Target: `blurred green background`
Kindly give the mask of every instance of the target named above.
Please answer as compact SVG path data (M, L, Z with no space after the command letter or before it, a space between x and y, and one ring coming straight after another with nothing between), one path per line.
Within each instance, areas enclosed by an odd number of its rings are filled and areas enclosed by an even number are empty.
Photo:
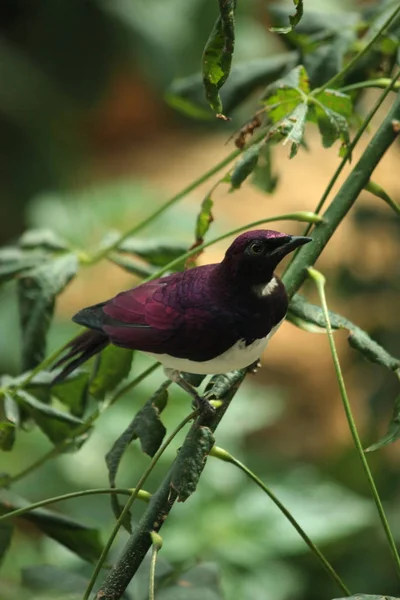
M174 112L163 99L170 82L198 71L203 48L216 16L216 3L201 0L2 0L0 7L0 244L11 244L26 228L52 228L82 250L92 247L110 229L125 231L232 150L227 138L252 114L245 106L234 113L232 124L192 121ZM320 545L352 591L400 596L399 583L344 419L325 337L304 333L287 324L264 356L265 367L257 376L246 380L217 432L217 442L252 468L279 496L314 541ZM277 509L233 467L210 458L196 493L184 504L176 505L163 530L163 559L187 569L201 560L218 563L225 598L321 599L341 595ZM388 210L364 196L324 254L321 264L328 277L331 307L364 327L393 354L399 354L399 224ZM282 177L275 196L262 195L248 185L232 197L221 193L215 208L214 235L257 218L287 210L313 210L337 163L336 151L323 150L311 134L310 150L289 163L285 151L276 150L276 169ZM158 371L101 417L89 442L78 453L63 455L16 484L12 489L32 501L80 489L108 486L104 456L138 409L164 378ZM42 597L33 585L35 569L44 563L88 575L92 568L22 520L0 572L0 599ZM396 393L395 377L364 361L346 346L344 334L337 334L344 370L365 447L384 433ZM69 340L76 330L68 319L81 306L102 300L136 282L114 265L103 264L84 270L60 299L50 336L49 351ZM235 64L284 51L284 41L268 32L269 18L262 1L238 2ZM0 372L15 375L21 368L16 288L11 282L0 289ZM198 207L207 188L201 187L145 231L141 237L191 244ZM398 447L394 446L369 457L398 544L400 540L400 488ZM114 521L107 497L65 501L55 508L101 530L105 541ZM15 474L45 453L51 444L38 430L21 432L12 453L2 455L0 470ZM132 443L118 477L121 487L134 485L149 460ZM394 149L380 170L378 180L398 202L398 149ZM164 419L169 429L187 414L190 401L175 387ZM307 1L305 10L348 12L359 10L360 3L335 0ZM179 440L165 455L145 488L155 489L179 446ZM148 363L144 357L135 354L132 375L138 374ZM201 258L207 263L220 257L224 244ZM127 536L122 532L111 555L115 559ZM140 503L132 511L136 519L143 511ZM365 98L362 113L375 96Z

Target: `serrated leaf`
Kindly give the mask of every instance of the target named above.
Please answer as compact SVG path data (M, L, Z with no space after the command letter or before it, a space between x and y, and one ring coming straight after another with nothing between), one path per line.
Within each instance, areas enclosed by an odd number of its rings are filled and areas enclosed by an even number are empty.
M280 90L291 90L308 95L310 91L309 82L309 78L306 70L303 65L298 65L281 78L276 80L267 86L265 89L261 99L266 100L275 94Z
M262 191L268 194L272 194L276 188L279 177L273 173L272 166L272 159L270 146L267 142L262 148L259 155L259 159L256 167L253 172L252 184L259 188Z
M18 281L18 296L23 345L22 354L22 362L23 370L29 370L38 364L44 359L46 350L46 338L54 310L56 296L61 292L76 274L78 270L78 260L75 254L71 253L49 261L23 274Z
M170 484L177 494L178 501L184 502L195 490L201 474L205 466L207 457L214 444L214 437L211 431L208 427L200 426L191 430L186 439L184 446L182 447L174 464L174 469Z
M219 0L219 6L220 14L214 26L203 52L202 65L203 81L206 97L212 109L218 114L222 114L222 103L219 94L219 90L223 85L229 76L235 40L235 31L234 14L236 6L236 0Z
M323 146L327 148L333 145L336 140L341 139L346 149L349 149L350 145L349 128L346 118L340 114L322 105L316 106L317 122L322 138Z
M152 457L157 451L161 444L166 432L165 427L159 418L167 403L168 399L168 387L170 383L169 381L161 385L160 387L137 413L132 421L121 435L114 443L111 449L105 457L108 470L110 487L115 487L116 483L116 477L120 462L126 450L132 441L139 439L141 444L142 451ZM111 495L111 503L116 519L120 516L122 509L117 496ZM130 515L126 515L123 525L130 532L131 530Z
M210 195L207 195L202 202L198 216L197 216L195 232L195 244L198 245L203 243L204 237L213 221L213 217L212 213L213 201Z
M4 521L0 523L0 567L10 546L14 527L11 523Z
M287 118L287 119L292 126L288 128L287 136L284 143L291 141L290 159L292 158L297 154L298 148L302 141L304 133L308 109L308 105L305 103L298 105Z
M333 89L327 89L322 92L316 94L315 99L319 102L325 107L345 117L350 117L353 111L352 102L351 98L348 95Z
M110 345L106 349L102 351L96 373L89 386L89 393L99 400L103 400L107 392L114 390L119 383L128 376L131 368L134 351Z
M102 547L98 530L86 526L73 519L57 513L41 508L23 514L17 518L26 520L32 523L48 536L65 546L83 559L92 562L96 561L99 557L102 551ZM29 503L13 494L9 501L10 494L0 497L0 515L24 507Z
M393 443L400 439L400 396L398 396L395 402L392 417L388 427L387 433L377 442L368 447L365 451L370 452L377 450L391 443Z
M364 331L346 318L331 311L329 312L331 323L333 329L347 329L349 333L348 341L351 346L359 351L368 360L386 367L392 371L395 371L400 368L400 360L392 356L381 346L376 342ZM323 312L320 307L310 303L304 299L301 295L297 294L291 299L287 319L295 324L295 320L292 321L292 316L299 317L304 321L321 327L325 327L325 320Z
M72 436L75 429L82 425L83 421L65 412L63 412L49 405L42 402L24 390L17 390L14 396L15 400L24 408L39 427L49 438L52 442L57 443Z
M79 598L82 598L88 583L89 579L84 577L77 573L70 571L51 565L44 564L38 566L23 568L21 572L22 585L30 591L49 594L57 592L57 600L60 594L79 594Z
M26 231L20 238L19 243L20 247L29 249L36 248L40 248L44 250L55 251L64 251L68 250L68 245L65 240L53 231L49 229L34 229Z
M289 15L290 26L286 27L270 27L270 31L282 34L287 34L291 32L296 26L300 21L303 15L303 0L292 0L295 7L295 12L293 15Z
M244 151L237 163L235 165L230 178L231 190L238 189L245 180L254 170L257 165L260 152L262 146L265 142L263 141L250 147Z

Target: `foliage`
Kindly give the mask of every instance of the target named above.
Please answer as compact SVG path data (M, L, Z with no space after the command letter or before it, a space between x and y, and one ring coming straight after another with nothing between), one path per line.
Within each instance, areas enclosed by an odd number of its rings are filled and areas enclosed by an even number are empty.
M109 188L96 195L96 212L78 194L66 201L52 194L36 202L31 216L36 225L14 243L0 250L0 285L16 288L22 337L21 359L22 373L2 375L0 386L0 449L10 456L24 437L45 434L51 449L17 473L2 473L0 482L4 490L0 499L0 559L5 561L21 519L89 563L96 562L94 574L81 566L68 572L50 565L23 571L23 586L45 598L51 582L51 595L89 597L102 567L109 561L108 552L122 524L130 532L127 544L102 582L97 598L146 598L149 565L145 562L146 553L158 537L161 526L166 522L166 541L180 566L158 559L155 580L158 598L216 599L222 597L217 566L205 562L188 568L187 558L195 559L212 541L215 558L235 568L239 564L247 576L256 561L265 560L275 547L277 557L301 554L295 543L287 544L288 530L280 530L274 514L262 529L259 515L246 513L246 504L254 499L234 478L228 485L206 479L214 442L220 436L219 423L235 414L234 395L242 392L256 415L254 424L247 413L233 419L229 442L234 446L247 427L256 431L264 403L257 400L254 388L244 385L245 371L213 377L201 392L217 406L215 416L209 421L195 411L177 426L167 422L168 382L159 382L155 365L146 363L132 352L109 346L89 369L85 367L54 386L51 368L63 347L48 355L47 344L57 298L78 274L105 259L140 278L151 278L188 266L187 259L194 263L201 250L234 232L206 241L213 219L213 193L218 186L227 184L232 192L244 185L248 177L270 194L279 183L270 163L275 143L290 144L289 158L294 158L305 144L309 126L317 126L324 149L339 141L342 160L333 181L352 157L352 151L384 99L398 86L397 62L400 31L400 9L388 2L360 13L344 13L331 21L303 8L302 0L295 0L289 16L279 7L271 8L272 30L290 50L284 54L230 68L234 50L236 1L219 1L219 14L204 49L202 73L172 84L166 94L168 103L194 118L209 118L206 100L220 119L242 107L256 89L261 88L260 107L236 136L237 150L149 215L144 209L140 222L123 233L116 232L108 208ZM308 272L364 188L386 202L398 216L398 206L371 178L373 170L397 136L400 117L400 101L398 95L363 154L322 216L318 216L328 196L327 192L313 213L300 211L274 217L306 222L315 242L296 254L283 277L291 302L288 316L292 323L311 332L343 328L349 331L349 343L366 359L395 373L397 387L400 361L362 329L344 317L328 311L322 294L322 310L297 294ZM83 454L101 426L99 417L124 396L129 396L142 382L149 387L140 395L147 398L127 427L125 422L105 450L111 504L117 523L105 546L101 543L99 529L48 509L36 508L8 516L30 503L14 491L15 484L65 452ZM341 538L342 500L352 495L328 481L329 492L315 508L309 498L301 508L318 543L341 541L375 522L369 501L353 496L354 510ZM205 196L197 215L190 215L191 244L158 236L161 222L177 237L175 218L170 216L170 208L216 173L228 169ZM130 497L123 507L117 497L116 479L120 477L123 457L133 451L140 462L143 458L130 443L139 439L142 452L151 458ZM171 524L168 515L174 503L189 500L198 511L203 480L210 498L193 535L178 547L169 534L169 528L183 528L182 541L193 522L185 506L175 510L177 523ZM353 419L348 419L390 546L398 573L400 564L392 533L359 440ZM364 89L375 85L377 74L385 84L374 109L364 119L353 140L351 130L361 117L358 113ZM146 495L142 487L159 461L167 473L153 486L152 500L137 522L135 498ZM238 500L239 541L233 537L221 510L215 520L215 506ZM348 592L345 582L315 544L309 543L312 553L343 593ZM368 449L377 449L399 438L397 388L394 413L387 435ZM181 440L178 457L168 456L169 445L190 419L194 424ZM134 192L142 207L154 200L152 192L139 186ZM346 411L351 415L337 354L333 353ZM279 500L280 509L299 533L304 531ZM280 491L289 501L297 486L286 482ZM320 506L325 508L323 523L311 520ZM139 239L139 232L150 225L151 239ZM132 188L128 189L119 206L131 202ZM313 475L308 483L311 491L319 476ZM231 572L231 595L237 581ZM269 506L263 502L260 508L264 515ZM249 586L240 591L249 598ZM93 233L94 212L98 223Z

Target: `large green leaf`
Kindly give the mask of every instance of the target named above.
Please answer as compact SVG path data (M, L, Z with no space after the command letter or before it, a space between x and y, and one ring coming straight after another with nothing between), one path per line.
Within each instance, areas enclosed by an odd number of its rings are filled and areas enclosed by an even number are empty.
M73 437L74 430L81 426L83 421L74 416L53 407L40 401L25 390L18 390L14 393L14 397L18 404L24 408L39 427L49 438L53 443L58 443L70 437Z
M22 585L30 591L33 592L44 594L46 598L52 597L58 600L66 595L69 600L81 600L90 579L76 573L51 565L44 564L38 566L23 568L21 573Z
M49 229L33 229L25 232L19 239L19 245L23 248L29 249L38 248L52 252L57 251L63 251L68 250L68 244L63 238L53 231Z
M28 270L36 266L45 260L45 255L40 252L27 252L17 247L10 247L12 246L0 249L0 284L10 280L20 273Z
M400 360L392 356L381 346L370 337L366 332L344 317L333 312L329 311L330 318L333 329L347 329L349 333L348 341L351 346L361 352L367 360L377 363L393 371L397 371L400 367ZM320 327L325 328L325 320L323 311L320 307L309 302L300 295L298 293L291 299L287 319L297 325L296 318L300 318L301 321Z
M228 78L230 71L235 40L235 29L234 16L236 5L236 0L219 0L219 6L220 14L216 22L204 49L202 62L203 70L203 81L206 97L211 107L218 115L222 113L222 103L219 94L219 90Z
M66 516L44 509L36 509L32 511L25 513L19 517L32 523L45 534L68 548L73 552L85 560L92 562L98 559L102 551L102 547L98 530L86 526ZM14 510L27 506L28 502L12 494L3 494L0 498L0 514L5 514Z
M229 77L220 92L225 112L229 114L258 88L270 84L296 65L300 55L296 52L288 52L260 59L256 59L238 64L233 66ZM201 73L172 82L166 96L166 101L174 108L190 117L200 119L207 119L211 116L204 98L204 93Z
M46 351L46 338L54 310L56 297L76 274L78 269L78 260L75 254L70 253L51 260L23 274L18 281L18 294L23 347L22 352L22 362L23 370L29 370L42 361Z
M102 400L107 392L112 391L122 380L128 376L131 368L133 354L132 350L125 349L110 345L101 354L99 360L99 364L94 377L89 386L89 392L97 399Z
M163 241L159 241L155 239L151 240L144 240L133 238L128 238L117 247L119 252L136 255L155 267L163 267L175 260L180 256L187 251L187 245L178 243L172 244Z
M116 477L120 462L124 454L130 443L134 440L139 439L141 444L142 451L152 457L157 451L161 444L166 432L166 428L161 421L160 414L164 409L168 400L168 387L171 382L167 381L158 389L138 412L125 430L121 435L114 443L111 449L106 456L106 462L108 469L110 486L115 488L116 482ZM119 517L122 509L117 497L113 495L111 499L112 508L117 518ZM128 531L131 531L130 518L128 514L123 524Z

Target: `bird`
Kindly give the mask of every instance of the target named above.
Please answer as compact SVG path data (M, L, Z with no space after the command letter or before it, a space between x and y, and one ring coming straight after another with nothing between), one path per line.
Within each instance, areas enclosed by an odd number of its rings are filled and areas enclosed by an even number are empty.
M288 299L283 282L274 272L281 259L297 248L312 241L310 237L290 235L276 231L259 229L245 232L234 239L220 263L203 265L145 282L108 300L82 309L71 320L88 329L67 344L68 351L52 368L63 367L52 383L60 382L82 364L111 344L124 348L141 351L161 362L167 377L191 394L197 406L205 412L215 410L208 401L203 397L182 377L182 372L203 375L220 374L248 367L258 362L269 340L284 320L288 307Z

